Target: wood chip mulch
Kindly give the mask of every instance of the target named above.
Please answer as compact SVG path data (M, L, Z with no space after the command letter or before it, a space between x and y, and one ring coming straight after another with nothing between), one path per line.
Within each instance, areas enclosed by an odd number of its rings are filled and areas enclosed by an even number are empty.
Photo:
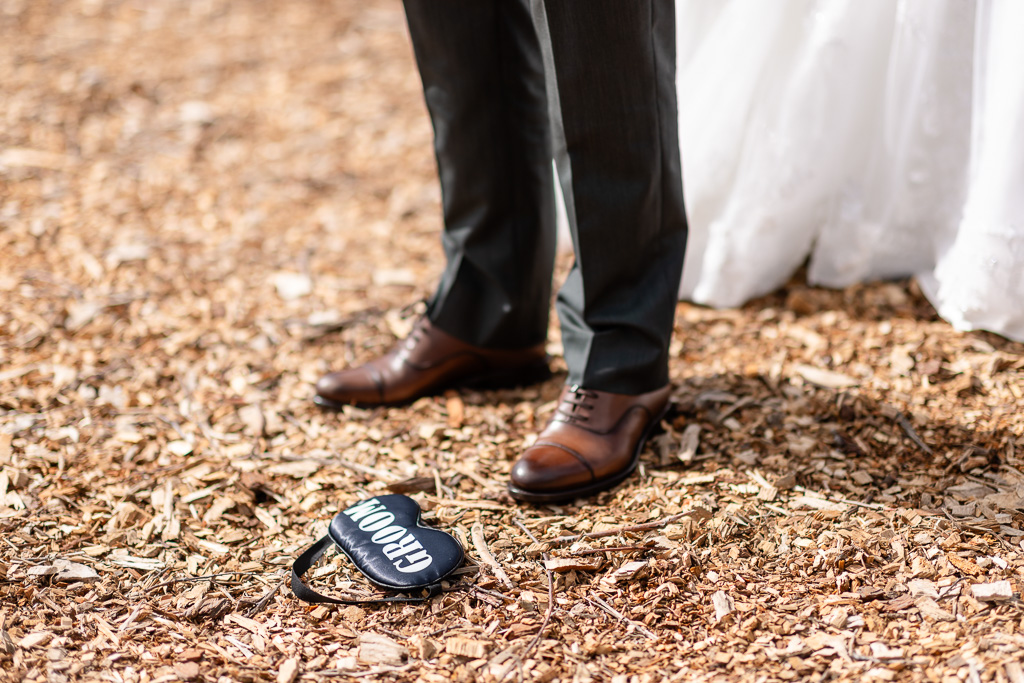
M986 333L957 333L936 317L911 280L820 291L795 280L781 292L728 312L680 304L672 354L673 408L634 477L612 492L562 508L518 506L504 490L510 464L548 419L565 373L556 329L549 345L558 375L539 387L496 392L457 391L402 407L323 413L311 405L312 384L323 371L372 358L408 331L440 270L438 203L429 127L398 1L3 0L0 4L0 570L0 680L138 683L185 681L612 681L1021 681L1024 634L1024 347ZM322 533L333 514L358 499L392 490L419 499L429 523L454 532L470 558L444 594L419 604L312 607L297 601L282 580L295 556ZM378 595L346 561L333 555L309 576L319 590L358 596Z

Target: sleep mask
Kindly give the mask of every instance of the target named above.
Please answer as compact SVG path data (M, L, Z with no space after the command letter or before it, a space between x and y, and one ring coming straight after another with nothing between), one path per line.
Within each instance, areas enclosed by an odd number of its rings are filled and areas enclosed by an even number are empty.
M302 581L302 577L333 542L374 585L397 592L408 593L426 589L429 597L440 592L440 582L454 572L464 561L464 551L462 546L451 534L421 525L421 508L413 498L399 494L389 494L361 501L337 514L329 526L328 533L296 559L291 571L291 587L297 597L310 603L357 604L372 602L413 602L426 598L396 596L369 600L341 599L325 596L311 589Z

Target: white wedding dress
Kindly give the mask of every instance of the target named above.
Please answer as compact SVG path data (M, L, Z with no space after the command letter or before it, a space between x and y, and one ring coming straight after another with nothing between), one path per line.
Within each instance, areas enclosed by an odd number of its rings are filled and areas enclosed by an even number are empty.
M714 306L733 306L779 287L809 257L810 282L839 288L863 280L915 275L940 314L959 329L987 329L1024 342L1024 0L677 0L680 133L690 237L680 296Z

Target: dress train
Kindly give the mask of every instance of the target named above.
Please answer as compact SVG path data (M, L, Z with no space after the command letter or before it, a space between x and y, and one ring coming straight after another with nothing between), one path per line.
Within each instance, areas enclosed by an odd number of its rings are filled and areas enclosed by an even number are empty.
M1024 103L1024 80L1018 77L1024 46L1016 35L1024 24L1024 5L1014 0L907 0L867 3L850 0L732 0L713 4L703 0L678 0L680 134L686 198L691 231L681 290L682 297L714 306L734 306L778 287L810 256L809 279L816 284L840 287L864 280L915 275L940 314L960 329L986 329L1024 341L1024 192Z

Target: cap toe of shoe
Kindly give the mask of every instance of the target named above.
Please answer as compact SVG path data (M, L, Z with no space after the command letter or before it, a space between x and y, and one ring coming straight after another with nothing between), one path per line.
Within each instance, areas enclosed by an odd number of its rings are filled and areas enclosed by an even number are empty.
M571 489L591 483L593 476L591 470L572 453L556 445L550 444L537 444L527 449L519 460L514 465L510 474L510 479L513 486L524 491L541 492L554 492Z
M382 393L379 383L376 379L375 373L369 371L365 368L350 370L345 370L328 374L322 377L317 381L315 389L317 395L332 402L341 403L359 403L369 401L380 401Z

